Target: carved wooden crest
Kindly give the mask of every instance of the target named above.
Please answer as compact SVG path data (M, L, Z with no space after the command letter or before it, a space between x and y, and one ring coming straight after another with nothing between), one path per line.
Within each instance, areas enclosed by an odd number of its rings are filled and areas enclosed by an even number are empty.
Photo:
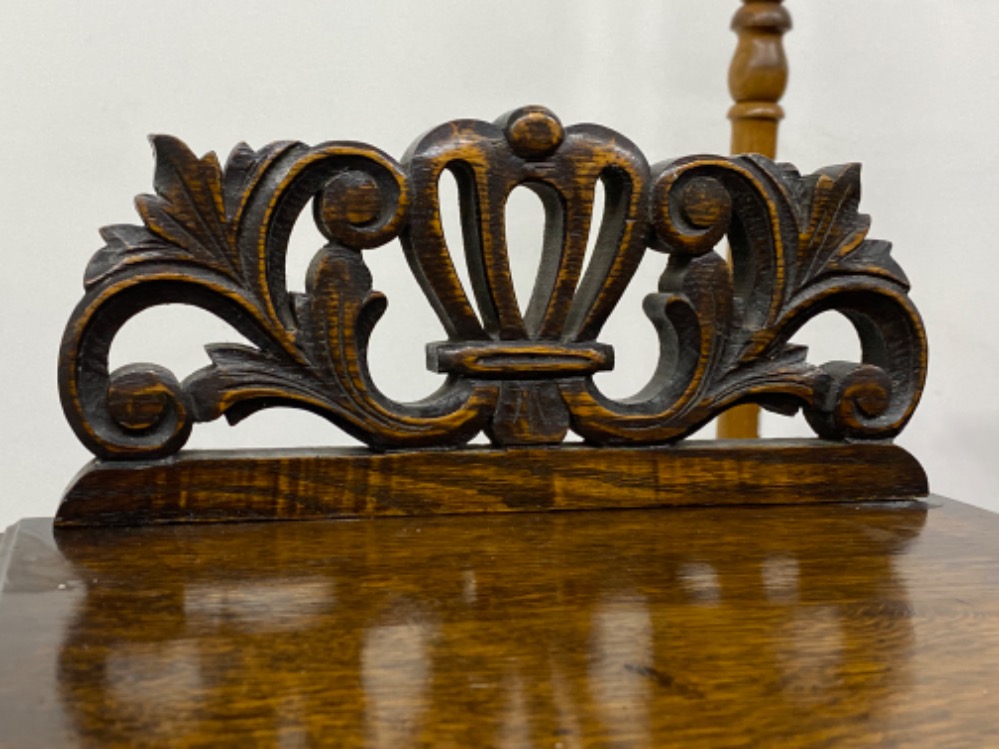
M492 123L464 119L439 126L418 140L399 163L368 144L279 142L255 151L241 143L222 168L213 153L199 159L176 138L155 136L155 194L136 199L143 225L114 225L101 230L106 243L87 266L84 296L69 321L60 355L60 393L67 418L82 442L103 461L150 461L179 451L195 423L225 416L233 423L262 408L291 405L322 415L377 451L461 446L483 430L496 447L555 446L572 432L589 445L648 446L674 443L736 403L752 401L788 414L801 408L820 438L887 441L903 428L920 398L927 362L925 332L888 242L866 239L870 219L859 212L859 165L829 167L807 176L758 156L694 156L652 165L626 137L598 125L565 126L546 108L525 106ZM397 238L401 241L400 271L413 273L440 319L445 339L427 344L427 366L445 376L436 394L416 403L398 403L383 394L368 372L367 345L386 306L363 256ZM227 320L253 344L208 345L211 365L181 381L163 367L140 363L109 372L108 351L118 329L138 312L167 302L197 305ZM602 327L649 250L663 254L663 277L644 299L644 310L660 336L656 374L639 394L624 401L606 397L593 382L593 374L613 367L613 349L599 340ZM505 237L506 196L523 184L542 198L547 221L531 298L518 300L511 279ZM808 319L832 309L851 320L862 343L862 361L813 364L790 338ZM315 222L327 240L309 267L304 294L287 291L284 262L291 228L310 202ZM459 189L464 252L444 241L438 186L443 171L454 173ZM603 216L592 215L598 181L607 195ZM463 288L455 263L466 263L472 288ZM716 250L726 235L731 247L731 267ZM598 234L589 257L586 238Z

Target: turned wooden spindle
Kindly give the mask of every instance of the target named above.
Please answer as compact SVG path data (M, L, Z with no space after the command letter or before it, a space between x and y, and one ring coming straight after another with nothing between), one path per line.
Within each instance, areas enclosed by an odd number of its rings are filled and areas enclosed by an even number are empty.
M788 76L788 67L782 41L783 34L791 28L791 16L780 0L743 0L743 5L732 18L732 29L738 34L738 43L729 69L728 84L734 103L728 115L732 123L731 154L760 153L773 159L776 154L778 124L784 113L779 101L785 90ZM718 418L718 438L754 438L758 436L759 407L752 404L730 409Z

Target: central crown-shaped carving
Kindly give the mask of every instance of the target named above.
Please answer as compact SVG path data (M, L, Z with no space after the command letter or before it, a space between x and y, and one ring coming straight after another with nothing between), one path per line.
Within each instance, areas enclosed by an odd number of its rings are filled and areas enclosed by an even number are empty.
M156 457L177 451L195 423L225 415L234 422L265 406L291 405L322 414L374 448L459 446L483 430L499 445L556 444L572 429L590 443L659 444L679 439L737 402L754 401L786 413L801 407L819 435L830 438L891 438L907 423L921 392L926 368L925 336L904 275L889 255L889 243L866 239L869 220L859 212L859 166L832 167L802 178L793 168L758 157L689 157L649 167L640 150L618 133L596 125L565 126L545 108L525 106L491 123L464 119L440 126L418 140L400 163L371 146L349 142L272 144L259 151L238 145L223 170L213 153L199 160L176 138L156 137L156 194L136 201L145 226L114 225L101 231L108 244L90 261L85 293L66 330L60 362L60 387L65 413L83 443L103 458ZM447 340L428 345L428 366L448 376L437 394L416 403L398 404L381 393L367 371L367 342L387 302L373 287L362 252L400 238L408 263L445 329ZM130 317L153 305L178 302L198 305L230 321L253 345L209 345L212 364L181 382L157 365L132 365L108 372L110 340ZM660 335L659 365L650 383L635 397L620 402L603 396L591 376L613 366L613 350L597 338L648 248L669 256L659 287L646 297L643 308ZM538 193L547 221L534 289L522 310L514 291L505 237L507 197L521 184ZM862 362L812 365L789 339L809 318L836 309L853 323L862 342ZM292 226L309 201L327 242L310 265L304 295L288 292L283 263ZM460 281L442 228L439 182L445 169L458 181L464 253L476 309ZM727 233L732 250L732 267L713 249ZM593 217L595 190L603 182L605 215ZM598 222L599 232L588 260L587 241Z
M649 178L649 167L637 147L611 131L591 125L565 128L556 116L543 107L527 107L510 112L493 124L470 120L450 123L433 130L417 142L404 160L413 194L410 228L402 237L411 266L448 333L449 341L428 345L428 367L465 377L510 381L499 385L499 408L489 428L494 441L503 443L560 442L569 427L569 415L553 381L613 368L613 348L594 340L638 265L644 249L644 195ZM538 194L546 212L544 238L533 291L523 312L513 287L506 237L506 202L513 189L523 184ZM459 192L463 243L470 281L480 316L475 313L458 276L442 230L438 185L445 169L454 174ZM589 266L584 268L597 184L602 181L606 191L605 213Z

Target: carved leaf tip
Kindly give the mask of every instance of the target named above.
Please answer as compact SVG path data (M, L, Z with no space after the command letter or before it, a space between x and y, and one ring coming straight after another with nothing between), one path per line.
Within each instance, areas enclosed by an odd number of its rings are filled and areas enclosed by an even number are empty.
M155 155L154 186L157 195L141 195L136 198L136 208L149 230L171 244L179 246L201 260L236 273L239 267L238 254L230 243L222 189L222 171L215 152L210 152L200 159L177 137L166 135L151 135L150 139Z
M210 421L222 415L233 425L265 406L267 399L321 403L330 397L330 383L319 383L306 372L284 359L244 344L208 344L205 349L212 363L189 377L185 382L185 388L190 392L197 407L195 414L198 421Z
M226 161L224 172L223 196L225 204L225 215L228 220L232 220L242 202L243 192L258 162L257 153L245 142L240 142L231 151Z
M89 289L105 280L131 261L137 260L139 255L145 256L160 249L163 244L144 227L126 224L116 224L102 227L99 232L106 245L93 255L86 267L84 275L84 288Z
M214 151L210 151L199 159L183 141L174 136L162 134L154 134L149 137L153 150L156 166L154 174L154 187L157 193L165 197L176 187L178 177L199 178L204 181L203 187L211 194L220 198L221 167ZM216 206L221 209L221 202L217 201Z
M257 150L244 141L237 144L229 153L222 174L221 188L225 218L231 225L239 220L241 211L252 194L254 182L273 164L276 159L293 147L303 145L296 141L285 140L271 143Z
M847 163L824 168L800 180L802 191L799 201L801 227L800 244L803 261L799 273L799 286L803 286L821 277L836 274L858 274L879 276L893 281L908 289L908 281L903 271L890 256L891 246L887 241L867 239L871 223L870 216L859 211L861 195L861 163Z
M865 240L858 248L845 257L830 264L829 270L846 275L859 274L878 276L891 280L899 285L907 292L911 287L907 275L891 255L892 246L890 242L883 240Z

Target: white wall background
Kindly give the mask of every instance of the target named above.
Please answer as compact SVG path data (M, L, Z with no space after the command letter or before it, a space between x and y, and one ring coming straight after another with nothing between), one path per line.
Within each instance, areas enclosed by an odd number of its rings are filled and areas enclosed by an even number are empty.
M736 0L577 0L286 2L234 0L158 3L99 0L21 0L6 3L0 24L0 247L0 389L3 444L0 453L0 528L22 516L52 515L62 489L89 457L63 421L56 392L57 348L66 319L82 292L81 275L104 223L137 222L131 197L151 190L152 160L145 136L153 131L177 134L197 152L227 152L237 141L360 139L400 156L410 141L433 124L461 116L490 119L522 103L544 103L569 123L595 120L632 137L652 161L695 152L725 152L728 140L726 70L735 39L727 27ZM792 70L779 155L806 170L854 159L865 163L864 210L874 216L872 236L893 240L931 334L931 374L923 403L900 442L925 462L934 490L999 511L999 416L993 372L999 363L995 290L999 273L992 228L999 204L999 51L999 4L993 0L787 0L796 26L786 39ZM391 246L370 254L377 288L389 293L390 309L374 337L374 371L389 394L416 398L434 388L436 377L421 371L423 342L441 336L438 324ZM201 344L234 338L227 326L200 312L169 307L130 323L114 351L114 364L145 360L170 365L180 378L206 362ZM346 441L336 430L313 416L284 411L261 414L232 430L224 422L196 427L191 446L326 444ZM661 269L652 261L625 302L633 316L616 315L605 337L617 346L620 371L608 376L605 388L616 395L636 390L651 370L651 330L635 306ZM857 352L844 322L822 320L801 335L819 362ZM307 225L294 236L288 277L298 286L319 236ZM513 245L528 251L541 223L537 201L517 196L525 228ZM764 423L767 434L807 433L802 423L771 418Z

